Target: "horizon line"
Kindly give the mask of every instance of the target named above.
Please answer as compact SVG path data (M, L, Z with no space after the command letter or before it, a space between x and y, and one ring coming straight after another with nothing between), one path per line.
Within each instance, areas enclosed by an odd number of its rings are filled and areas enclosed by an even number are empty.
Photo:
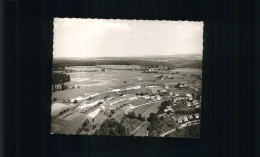
M191 53L189 54L179 54L163 55L145 55L129 56L109 56L101 57L103 56L97 57L53 57L53 59L62 58L80 58L84 59L99 58L127 58L142 57L155 57L159 56L164 57L168 56L183 55L202 55L204 54L197 53L193 54L195 53Z

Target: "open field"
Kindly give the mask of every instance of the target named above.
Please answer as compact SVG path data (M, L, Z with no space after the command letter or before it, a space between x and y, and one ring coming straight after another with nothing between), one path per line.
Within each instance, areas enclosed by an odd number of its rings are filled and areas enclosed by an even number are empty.
M133 111L138 115L139 113L146 117L146 118L150 116L148 115L153 112L154 113L156 113L158 110L158 108L161 104L161 102L157 102L153 103L141 106L134 109Z
M82 125L87 118L88 120L88 117L87 116L83 114L84 115L78 116L80 117L74 118L74 119L69 122L71 123L69 123L57 131L56 133L61 134L76 134L78 130Z

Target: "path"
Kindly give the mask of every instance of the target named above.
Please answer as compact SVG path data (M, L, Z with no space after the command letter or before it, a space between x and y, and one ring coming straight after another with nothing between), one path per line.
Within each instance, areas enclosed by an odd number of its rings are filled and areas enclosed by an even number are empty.
M134 130L132 134L134 134L142 127L149 122L143 122L143 123L138 126L140 127L138 127Z

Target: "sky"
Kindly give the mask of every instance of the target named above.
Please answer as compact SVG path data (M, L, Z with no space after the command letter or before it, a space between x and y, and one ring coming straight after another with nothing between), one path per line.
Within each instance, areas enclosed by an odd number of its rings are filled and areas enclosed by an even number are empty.
M150 56L164 55L187 54L202 54L203 48L203 22L173 21L135 20L89 19L63 18L54 18L54 37L53 54L54 58L71 58L112 57L127 57Z

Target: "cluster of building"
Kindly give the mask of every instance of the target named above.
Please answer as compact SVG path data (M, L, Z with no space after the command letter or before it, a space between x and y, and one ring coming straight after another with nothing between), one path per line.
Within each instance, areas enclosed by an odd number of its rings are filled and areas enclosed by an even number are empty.
M179 124L185 123L189 121L195 120L200 118L200 117L199 113L197 113L189 115L181 116L177 119Z
M170 68L168 66L160 65L158 67L148 68L144 69L145 72L152 72L162 70L167 70Z
M120 88L114 89L111 91L117 92L125 90L139 89L142 87L139 85L132 85L134 86L130 86L125 88Z

